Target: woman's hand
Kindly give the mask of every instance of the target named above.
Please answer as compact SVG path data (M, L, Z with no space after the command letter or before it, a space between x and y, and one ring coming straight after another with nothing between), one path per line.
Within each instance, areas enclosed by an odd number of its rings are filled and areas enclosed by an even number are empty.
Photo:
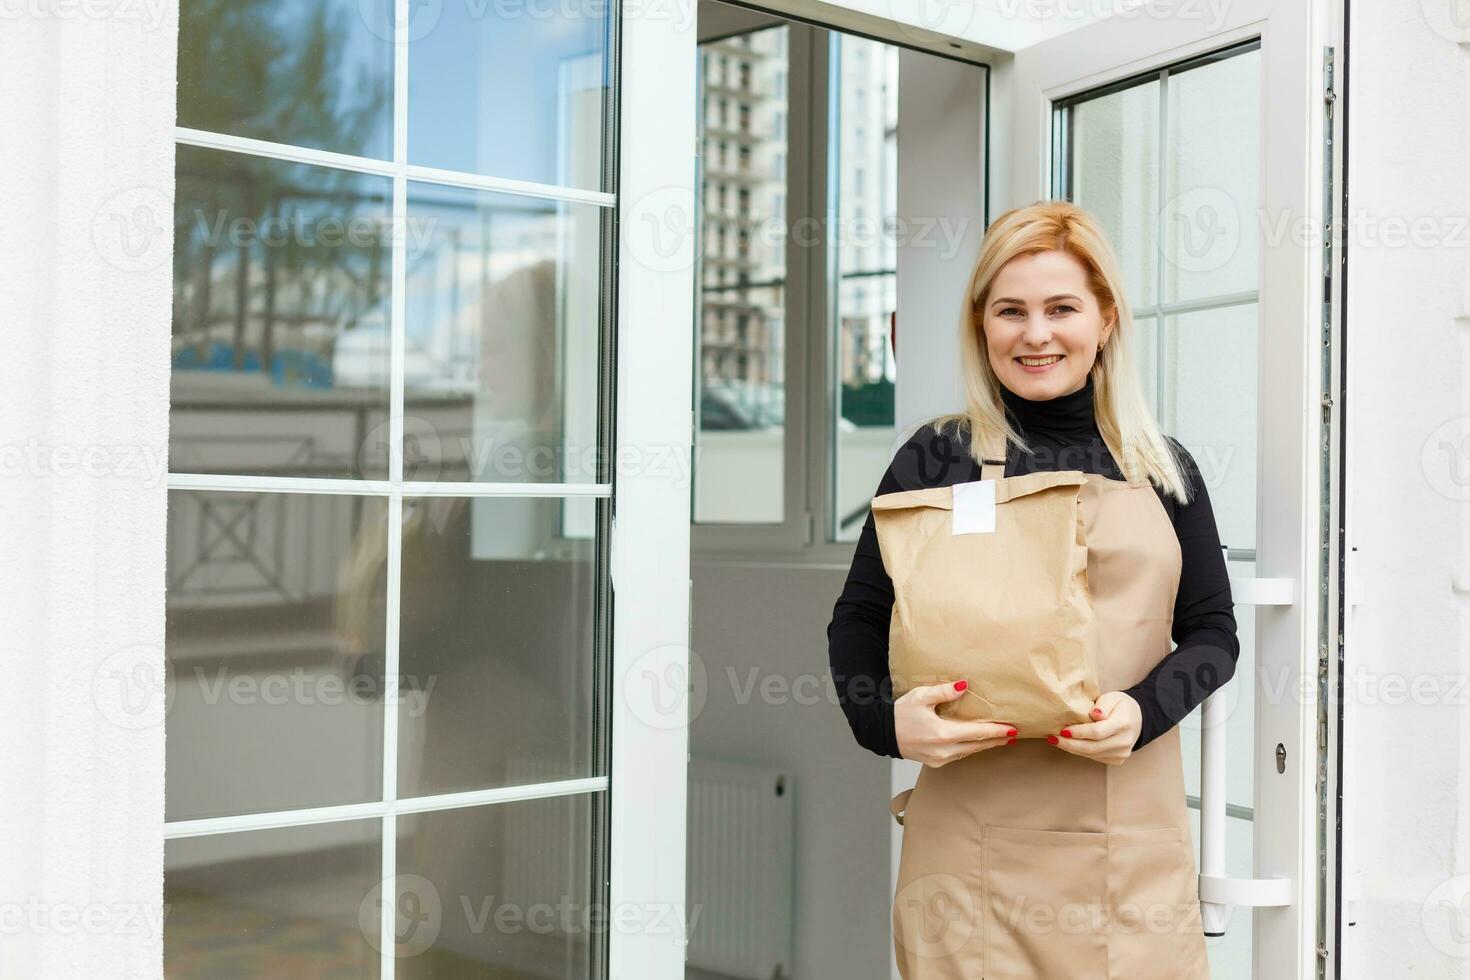
M1066 727L1057 735L1048 736L1048 741L1068 752L1106 764L1120 764L1128 759L1141 730L1142 720L1140 706L1130 695L1120 691L1101 693L1091 711L1092 722Z
M962 680L951 683L914 687L895 701L895 725L898 745L901 757L922 762L927 766L937 767L979 751L1015 742L1016 729L1007 723L991 721L963 721L946 718L936 713L935 706L962 697L967 683Z

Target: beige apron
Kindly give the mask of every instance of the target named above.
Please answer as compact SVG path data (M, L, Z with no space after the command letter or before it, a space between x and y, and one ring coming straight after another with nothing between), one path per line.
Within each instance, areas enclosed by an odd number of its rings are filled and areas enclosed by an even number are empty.
M915 787L893 798L892 813L903 828L902 853L892 912L899 972L907 980L1208 980L1210 975L1200 913L1191 828L1186 801L1178 727L1174 727L1115 766L1072 755L1042 738L1027 738L921 771ZM1087 542L1087 580L1095 617L1099 691L1123 690L1141 680L1168 651L1181 559L1177 537L1157 493L1147 480L1124 482L1088 473L1079 504ZM998 437L988 444L981 479L1003 479L1004 445Z

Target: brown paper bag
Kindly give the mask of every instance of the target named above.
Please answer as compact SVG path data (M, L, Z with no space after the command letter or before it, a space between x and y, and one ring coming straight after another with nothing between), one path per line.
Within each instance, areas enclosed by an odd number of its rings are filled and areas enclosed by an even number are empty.
M1070 724L1087 722L1098 688L1091 604L1086 581L1087 549L1078 496L1087 477L1079 471L1046 471L994 480L994 531L953 534L954 488L948 486L887 493L874 497L871 504L882 558L893 583L895 598L890 630L889 662L895 698L917 686L967 680L967 693L937 709L946 718L1010 722L1021 737L1045 737Z

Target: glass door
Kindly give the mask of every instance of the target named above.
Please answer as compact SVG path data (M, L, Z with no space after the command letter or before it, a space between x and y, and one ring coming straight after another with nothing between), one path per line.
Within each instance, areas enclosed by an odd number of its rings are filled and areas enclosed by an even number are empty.
M686 731L656 683L687 669L690 370L687 336L693 243L650 230L674 211L692 214L692 123L693 116L692 23L620 16L618 5L553 12L490 5L332 0L191 0L180 10L167 605L166 976L517 977L677 976L683 966L682 833ZM644 68L624 89L617 70L625 47Z
M1264 92L1319 92L1327 82L1306 6L1261 0L1233 6L1221 23L1143 13L1094 24L1019 52L1010 70L1012 129L1011 182L999 210L1046 196L1071 199L1098 215L1120 255L1143 357L1144 380L1163 428L1190 449L1209 488L1231 576L1242 648L1234 679L1181 724L1213 976L1315 976L1319 927L1317 655L1323 624L1322 586L1330 570L1321 564L1323 473L1318 469L1323 393L1321 249L1301 239L1299 228L1319 229L1324 116L1309 99L1262 98Z

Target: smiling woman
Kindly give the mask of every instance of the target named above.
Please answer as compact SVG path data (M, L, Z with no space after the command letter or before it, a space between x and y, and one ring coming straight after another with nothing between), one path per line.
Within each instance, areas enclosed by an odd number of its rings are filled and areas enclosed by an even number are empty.
M996 219L981 246L960 341L967 403L965 412L931 420L899 449L873 500L874 510L926 506L957 512L936 534L976 534L954 568L921 567L951 550L890 537L892 556L881 554L871 514L828 629L830 662L842 706L858 742L876 753L924 762L917 785L891 803L905 835L892 916L900 971L907 980L959 975L998 978L1104 975L1113 969L1138 980L1203 980L1208 974L1177 723L1232 676L1239 648L1230 589L1208 493L1190 454L1160 431L1143 397L1131 351L1133 324L1111 248L1087 211L1056 200L1014 210ZM1055 625L1055 598L1081 567L1040 561L1046 541L1084 541L1086 601L1079 643L1024 646ZM1032 518L1020 537L995 532L1021 523L996 514L1037 488L1042 471L1081 471L1068 506ZM1089 699L1048 731L1019 716L1051 676L1060 684L1091 676ZM1031 928L1037 917L1007 907L1022 899L1052 922L1098 902L1108 909L1102 924L1056 931ZM965 665L954 677L893 677L893 653ZM978 495L987 502L989 520L961 529L958 510ZM1145 905L1167 919L1138 930L1131 919ZM1047 665L1017 690L1017 662ZM983 717L957 710L973 695L986 705ZM914 535L935 526L932 519L909 522Z
M998 295L990 300L984 313L987 350L993 371L1007 388L1033 400L1052 398L1082 388L1096 356L1104 348L1115 321L1103 318L1101 306L1087 282L1087 268L1067 251L1053 250L1015 258L997 274L993 288ZM1050 292L1058 282L1066 286L1066 292Z

